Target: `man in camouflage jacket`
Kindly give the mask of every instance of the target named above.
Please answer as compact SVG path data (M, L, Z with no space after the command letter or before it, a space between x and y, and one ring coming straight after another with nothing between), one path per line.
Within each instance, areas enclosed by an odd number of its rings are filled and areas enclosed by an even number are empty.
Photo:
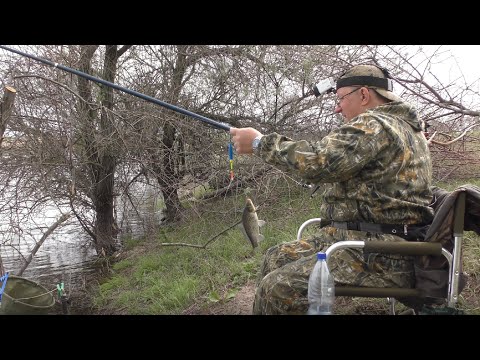
M232 128L231 132L237 153L250 154L254 152L267 162L280 168L293 170L310 183L324 184L323 202L320 207L319 217L338 222L358 222L380 224L416 225L431 223L434 211L428 206L433 197L430 190L432 175L432 166L427 143L422 131L423 127L415 109L391 92L392 86L387 71L372 65L356 65L346 72L337 80L336 92L338 99L335 112L344 115L345 124L317 142L296 141L276 133L265 135L252 128ZM316 261L316 252L325 250L331 243L346 240L408 241L397 235L343 229L329 226L322 228L314 238L280 244L268 249L260 270L253 310L253 314L305 314L308 307L307 292L309 275ZM337 286L346 285L376 287L414 287L413 259L407 256L374 254L364 255L362 249L347 249L334 252L328 263Z

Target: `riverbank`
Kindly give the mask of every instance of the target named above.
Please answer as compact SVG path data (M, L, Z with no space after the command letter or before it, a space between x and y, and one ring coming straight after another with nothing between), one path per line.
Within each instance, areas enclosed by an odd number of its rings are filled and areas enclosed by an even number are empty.
M91 302L85 301L83 309L91 314L194 315L247 315L251 313L254 293L254 284L263 255L268 248L278 243L294 240L299 226L306 220L315 216L316 199L310 199L307 193L299 191L279 192L279 196L263 197L261 193L252 195L255 204L260 205L258 216L268 222L262 231L267 239L254 250L236 227L211 240L239 219L244 205L244 196L240 196L207 202L193 211L180 223L162 228L155 238L130 240L125 250L116 259L105 276L92 282L89 294ZM459 305L469 314L479 314L479 300L476 295L480 287L480 246L480 237L471 232L466 232L464 240L464 270L470 276L466 287L460 296ZM388 312L388 306L384 299L350 298L337 298L336 303L336 314L384 314ZM461 184L451 184L452 188ZM209 246L201 248L210 241Z

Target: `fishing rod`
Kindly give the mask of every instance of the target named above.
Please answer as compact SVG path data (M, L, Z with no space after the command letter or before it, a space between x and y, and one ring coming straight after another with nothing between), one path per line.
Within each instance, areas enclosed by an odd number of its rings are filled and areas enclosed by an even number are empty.
M123 87L108 81L100 79L85 73L45 59L40 58L35 56L6 46L0 45L0 48L17 54L43 63L77 75L87 79L113 88L151 102L169 109L197 119L222 130L229 131L231 127L227 124L213 120L204 116L192 112L174 105L165 102L144 94ZM230 172L230 181L233 181L234 176L233 167L233 147L230 141L228 150L229 154ZM317 92L323 93L330 89L329 86L325 86L321 89L318 89L319 85L317 85ZM301 184L294 180L295 182L303 187L309 188L313 187L311 185ZM311 194L312 198L318 188L318 186Z
M101 79L95 77L85 73L45 59L40 58L30 54L14 49L1 45L0 48L17 54L43 63L62 70L68 72L72 73L87 79L110 87L137 97L164 107L176 112L189 116L206 123L214 127L222 130L229 131L231 127L225 123L219 122L198 114L192 112L182 108L165 102L147 95L123 87L111 82Z

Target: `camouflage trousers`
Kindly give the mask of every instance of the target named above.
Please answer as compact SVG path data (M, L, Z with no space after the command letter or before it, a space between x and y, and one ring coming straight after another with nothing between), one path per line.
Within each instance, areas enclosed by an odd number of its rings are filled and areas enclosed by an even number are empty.
M376 234L325 227L316 235L308 239L279 244L268 249L263 260L258 279L253 309L255 315L303 314L307 312L308 304L307 293L309 275L315 264L317 251L324 251L334 242L347 240L378 241L407 241L399 237L387 234ZM408 256L394 255L384 255L373 253L364 256L362 249L345 249L335 252L328 260L329 269L335 280L336 285L341 285L373 287L397 287L410 288L415 286L413 258Z

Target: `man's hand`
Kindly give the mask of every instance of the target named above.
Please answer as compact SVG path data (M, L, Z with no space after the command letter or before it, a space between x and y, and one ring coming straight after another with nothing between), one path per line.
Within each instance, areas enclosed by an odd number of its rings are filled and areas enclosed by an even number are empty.
M232 136L232 140L237 154L253 154L252 144L253 140L258 136L263 135L255 129L250 127L248 128L235 128L230 128L230 133Z

